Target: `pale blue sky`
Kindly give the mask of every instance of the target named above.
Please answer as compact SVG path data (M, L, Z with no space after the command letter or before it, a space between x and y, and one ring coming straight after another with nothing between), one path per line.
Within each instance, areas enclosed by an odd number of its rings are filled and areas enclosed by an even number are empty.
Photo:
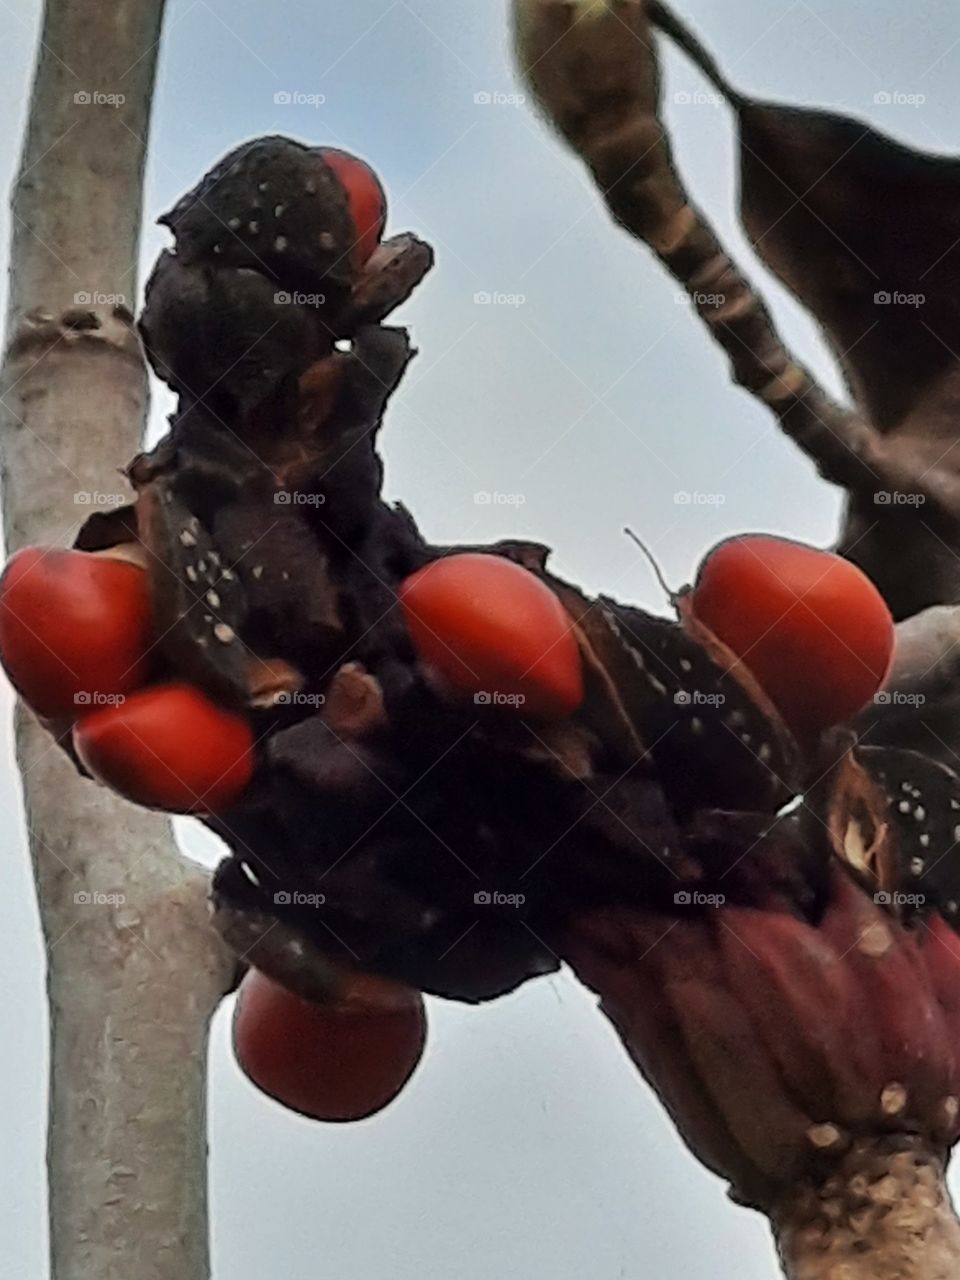
M520 93L509 58L505 0L298 0L270 7L254 0L172 0L163 49L146 204L152 220L225 151L251 134L278 132L355 149L376 163L392 196L392 229L421 232L438 247L438 269L403 313L422 351L383 435L389 494L403 498L438 541L530 536L555 545L559 571L587 586L655 607L661 602L648 570L620 530L628 522L654 547L670 582L687 580L703 550L726 532L763 527L826 543L835 527L838 502L746 396L728 387L723 362L657 266L610 223L581 171L525 106L475 103L475 93ZM568 977L547 979L479 1012L433 1003L428 1059L401 1100L380 1118L351 1128L322 1128L285 1113L252 1090L229 1060L226 1011L217 1019L211 1075L215 1270L216 1280L619 1280L657 1280L686 1273L710 1280L769 1280L776 1266L763 1221L726 1203L723 1187L688 1155L589 999ZM844 109L927 149L960 149L960 14L943 0L923 0L907 9L893 0L688 0L680 6L745 90ZM5 1099L0 1176L0 1280L45 1277L43 1181L44 1042L41 955L8 732L5 728L0 792L4 894L0 900L0 1073ZM692 186L733 244L733 146L729 115L720 107L672 105L669 113ZM0 41L7 69L0 87L0 170L11 180L25 107L39 6L27 0L0 0ZM778 317L802 356L833 380L819 337L780 290L772 288ZM667 96L706 87L680 58L669 55ZM924 95L922 107L874 105L880 91ZM275 104L275 93L325 96L323 106ZM678 505L677 491L721 494L723 503ZM479 292L524 296L522 305L476 305ZM523 496L523 503L476 504L478 490ZM165 234L148 229L143 263L153 258Z

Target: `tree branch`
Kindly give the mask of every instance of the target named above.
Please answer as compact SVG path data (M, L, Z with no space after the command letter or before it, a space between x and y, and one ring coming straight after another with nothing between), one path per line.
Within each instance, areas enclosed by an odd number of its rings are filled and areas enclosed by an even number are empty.
M944 1160L923 1150L919 1141L901 1138L857 1142L825 1183L801 1185L777 1207L773 1215L777 1240L787 1280L904 1280L953 1280L960 1255L960 1226L946 1185Z
M17 741L48 965L52 1041L48 1157L50 1179L51 1267L54 1280L201 1280L208 1275L205 1179L205 1045L208 1021L231 979L234 963L207 922L206 878L179 856L168 821L134 809L80 778L28 712L18 715ZM117 459L134 451L146 416L146 377L132 320L144 160L163 0L124 0L94 8L51 0L45 13L26 141L13 199L12 277L0 406L0 434L4 449L3 500L7 544L68 543L91 506L120 501Z

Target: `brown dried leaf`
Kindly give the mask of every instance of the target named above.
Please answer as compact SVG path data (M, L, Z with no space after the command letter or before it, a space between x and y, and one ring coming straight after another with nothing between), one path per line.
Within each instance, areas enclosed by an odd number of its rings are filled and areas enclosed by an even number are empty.
M864 122L825 111L746 101L740 107L741 155L741 218L758 254L820 322L832 344L855 397L875 426L886 431L907 419L911 411L955 367L960 346L960 312L956 305L960 276L960 161L921 153L879 133ZM955 439L955 416L928 412L924 430Z

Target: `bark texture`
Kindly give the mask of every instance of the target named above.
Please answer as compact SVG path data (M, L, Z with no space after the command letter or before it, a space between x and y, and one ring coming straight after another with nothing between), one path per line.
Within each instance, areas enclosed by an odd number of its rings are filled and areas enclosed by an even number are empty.
M179 856L167 820L135 809L81 778L29 712L18 714L17 740L42 924L47 946L51 1028L49 1161L52 1277L61 1280L199 1280L208 1275L205 1176L205 1066L207 1025L232 976L233 964L207 922L206 877ZM115 466L135 449L143 429L147 394L145 368L132 324L144 159L163 0L123 0L96 6L51 0L45 14L28 129L13 201L12 272L0 406L5 534L9 551L28 542L68 545L89 510L119 501L124 487Z
M802 1186L772 1214L779 1247L787 1280L949 1280L957 1275L957 1259L960 1254L960 1228L945 1183L944 1162L907 1139L858 1142L824 1184Z

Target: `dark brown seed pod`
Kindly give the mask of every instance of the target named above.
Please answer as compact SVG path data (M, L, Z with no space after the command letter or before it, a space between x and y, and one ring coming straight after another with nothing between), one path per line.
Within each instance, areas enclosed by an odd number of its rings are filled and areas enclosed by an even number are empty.
M960 777L952 769L914 750L853 745L839 753L834 765L805 799L806 831L811 838L826 827L835 855L851 869L877 904L903 920L927 921L938 913L955 929L960 928Z
M197 683L241 706L246 702L250 668L256 659L240 638L247 618L247 598L235 567L229 562L205 523L192 510L174 476L161 476L142 492L137 506L140 538L152 553L150 581L161 649L173 667Z
M354 279L351 250L356 236L343 185L318 150L281 136L267 136L242 145L223 158L159 222L173 230L178 255L187 267L216 264L254 269L283 288L323 295L333 310L347 297Z
M889 900L888 906L907 916L939 910L954 928L960 928L960 778L952 769L918 752L890 747L858 748L857 759L883 791L890 834L890 848L878 892Z
M329 348L331 341L315 309L254 267L225 267L218 264L187 265L178 254L162 253L147 283L140 329L147 355L156 374L187 401L203 399L212 411L235 427L242 425L258 407L270 400L286 379L294 377Z
M801 776L798 749L770 702L748 678L732 656L725 664L720 646L704 634L692 635L675 623L600 596L596 616L617 643L621 654L610 674L634 725L641 726L643 737L669 799L682 815L696 808L723 808L773 812L797 792Z

